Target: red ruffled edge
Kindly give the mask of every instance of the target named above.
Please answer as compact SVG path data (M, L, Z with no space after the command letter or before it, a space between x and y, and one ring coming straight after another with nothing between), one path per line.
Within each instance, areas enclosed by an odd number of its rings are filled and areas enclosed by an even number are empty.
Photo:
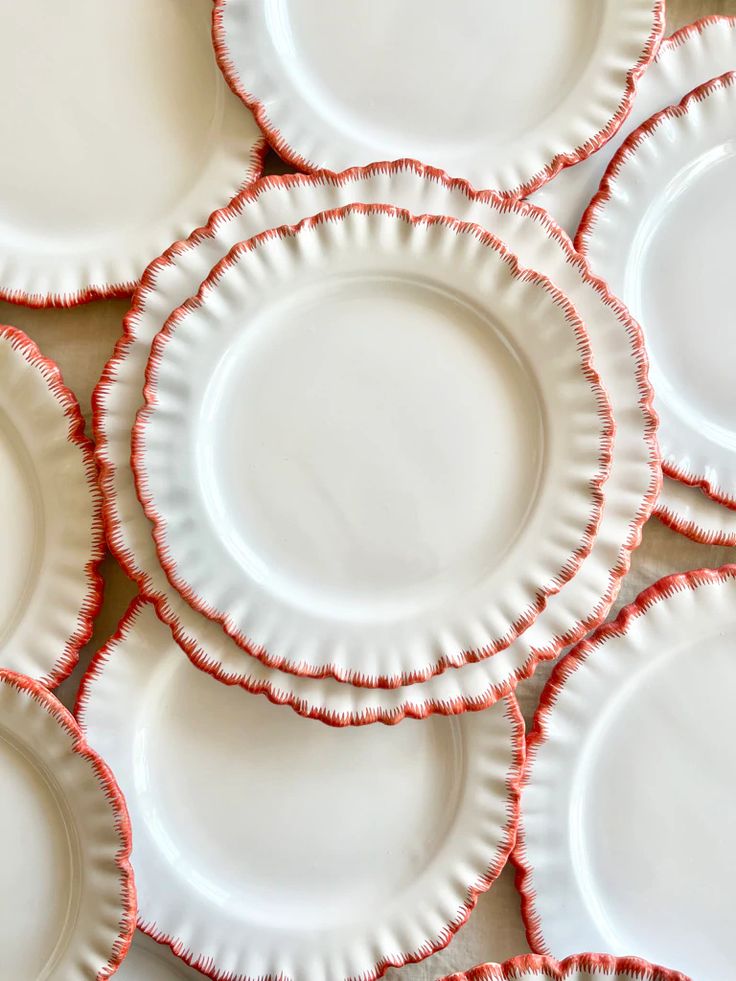
M531 974L542 974L551 981L565 981L575 972L593 973L614 978L623 975L645 981L689 981L686 975L648 962L638 957L616 957L605 954L584 953L570 956L560 961L548 956L530 954L513 958L503 963L486 963L465 971L446 976L440 981L518 981Z
M50 671L38 680L47 688L54 688L70 675L78 661L81 648L86 644L92 633L94 619L99 611L103 599L104 585L99 569L105 550L105 540L102 503L92 441L86 436L84 419L77 399L64 382L60 369L54 361L43 355L38 347L23 331L11 326L0 325L0 338L9 339L13 348L20 352L30 366L39 369L50 392L62 409L68 422L67 437L69 442L79 448L82 455L87 482L93 500L92 523L92 547L90 556L85 565L86 589L74 629Z
M561 648L577 642L604 619L618 591L619 583L630 567L631 553L640 544L643 526L650 515L658 497L662 479L653 394L648 378L648 360L641 330L622 303L609 290L605 282L593 276L585 260L574 249L568 236L543 208L526 201L507 202L491 191L475 192L465 180L449 178L442 172L409 159L351 168L339 174L328 173L275 175L262 178L235 196L225 207L213 213L206 225L192 232L190 236L173 244L146 269L123 322L123 330L93 392L92 402L95 449L103 495L103 515L108 545L128 575L155 605L158 616L168 624L180 646L198 668L225 684L236 685L254 694L262 694L275 704L288 704L299 714L338 727L376 723L395 724L407 717L421 719L433 714L451 715L487 708L533 674L538 662L556 658ZM158 271L177 264L178 258L208 239L216 237L219 225L240 213L268 190L320 184L340 186L372 176L401 174L405 170L465 196L470 201L493 204L538 220L566 253L567 261L577 267L583 278L622 322L631 342L640 397L638 404L646 421L644 437L649 449L650 483L638 512L632 518L629 535L622 543L615 566L610 570L608 588L595 608L556 645L534 651L505 684L494 686L484 699L460 697L451 701L432 699L420 707L410 706L393 710L376 710L365 713L341 713L307 706L297 697L281 690L276 683L233 676L211 661L207 652L190 639L164 595L151 588L149 575L138 567L135 554L117 543L121 525L115 511L115 465L107 455L104 398L136 341L136 321L144 308L144 295L155 291Z
M602 212L612 198L614 185L628 159L634 156L642 143L653 133L664 120L673 119L687 115L692 106L702 101L715 91L736 86L736 71L729 71L709 80L693 89L675 105L667 107L654 114L630 134L610 161L597 191L584 212L574 240L575 249L588 260L589 239ZM662 467L664 474L683 483L699 489L714 501L731 510L736 510L736 496L721 491L707 476L692 473L681 467L663 460ZM678 43L682 43L688 36L701 30L706 22L699 22L688 29Z
M144 404L138 412L132 434L131 464L139 500L153 527L153 535L162 567L171 584L191 607L222 627L240 648L269 667L306 678L327 678L360 687L391 689L428 680L448 669L476 662L507 648L534 622L547 605L547 601L572 579L592 549L602 514L604 499L603 487L610 471L615 427L612 410L593 363L587 330L565 295L544 276L520 266L516 256L497 238L476 224L438 215L415 216L406 210L389 205L356 203L325 211L292 224L265 231L235 246L213 269L201 285L196 295L175 309L154 339L146 369ZM589 513L580 544L570 553L552 579L538 587L534 599L500 639L482 648L461 653L458 660L443 655L428 669L375 676L329 664L318 667L303 663L295 664L255 643L239 630L228 614L203 600L178 572L170 554L165 524L148 489L147 476L142 462L146 427L157 403L157 376L164 350L175 335L180 321L205 305L207 296L216 286L220 278L246 254L254 251L269 240L292 238L304 230L323 224L342 221L352 214L390 216L413 226L443 225L457 234L469 234L499 255L517 281L539 285L563 312L576 340L584 376L595 395L597 413L602 432L597 469L590 481L590 500Z
M105 762L86 742L82 731L74 717L43 684L19 673L5 669L0 669L0 681L28 694L37 701L74 740L72 751L91 765L114 814L115 829L120 840L120 846L115 855L115 863L119 876L122 912L118 935L106 964L96 975L97 981L105 981L115 973L124 959L132 940L136 921L136 893L133 872L130 862L132 835L129 817L125 801L112 772Z
M469 888L467 899L453 920L447 924L435 941L416 951L378 962L370 972L363 974L356 981L376 981L391 967L399 968L422 960L446 947L460 928L465 924L482 894L488 891L505 867L515 843L520 811L520 792L525 756L525 724L514 693L506 695L506 714L512 726L513 756L506 783L508 818L504 843L499 848L496 860L475 885ZM85 732L85 711L91 688L107 661L114 655L116 645L123 641L141 610L152 603L143 596L138 596L132 601L114 633L92 659L80 683L73 712L81 732ZM213 960L199 958L185 946L184 942L163 932L154 921L146 922L138 920L138 928L158 943L169 947L175 955L213 981L284 981L270 976L251 979L245 976L219 972Z
M569 677L593 654L611 638L625 636L633 621L645 614L655 603L667 599L675 593L705 585L736 579L736 564L729 564L716 569L701 569L665 576L641 592L636 599L622 609L614 620L601 626L575 647L556 664L542 692L526 742L526 754L521 784L522 814L524 789L529 782L537 750L547 739L547 720ZM531 884L533 871L527 860L523 822L520 815L515 846L511 855L511 860L516 869L515 884L521 898L521 911L528 942L532 950L540 954L546 954L549 948L543 936L541 920L535 906L536 893Z
M617 131L631 111L638 81L656 55L665 28L665 0L654 0L652 28L639 60L627 73L624 94L617 110L606 125L583 144L570 151L558 153L547 166L523 184L509 191L496 193L504 200L515 200L532 194L562 170L583 160L602 147ZM272 148L288 164L306 173L312 174L321 172L337 177L337 172L322 169L312 164L291 148L270 121L263 103L242 88L229 56L223 26L224 7L228 0L215 0L212 22L212 37L217 63L230 88L250 110ZM444 178L449 178L445 171L438 170ZM418 166L422 166L418 160L410 160Z

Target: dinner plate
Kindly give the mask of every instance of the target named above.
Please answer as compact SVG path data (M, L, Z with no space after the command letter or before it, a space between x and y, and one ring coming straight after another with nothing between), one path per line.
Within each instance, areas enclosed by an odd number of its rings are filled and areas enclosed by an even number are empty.
M175 244L146 271L124 323L124 331L95 391L93 401L96 449L104 495L108 541L126 570L156 602L157 608L195 664L222 680L292 705L297 711L335 725L392 722L436 712L452 713L489 704L531 673L540 658L555 657L559 650L549 640L562 630L568 645L605 617L658 492L661 475L640 333L623 306L608 295L604 285L593 280L566 238L543 211L523 203L506 204L490 194L475 194L464 184L407 161L330 175L268 177L241 194L186 240ZM171 311L195 291L212 266L240 240L322 210L339 207L354 201L394 203L415 213L449 214L481 225L507 242L523 264L544 273L569 297L588 326L595 363L613 405L617 426L600 528L592 551L575 578L558 592L520 640L491 658L445 673L424 683L386 691L343 685L330 680L303 679L268 667L244 654L218 626L193 610L170 585L160 566L147 521L137 498L129 464L131 431L140 402L150 345Z
M624 141L647 119L655 113L678 102L694 88L715 77L736 68L736 17L713 15L687 25L661 41L653 60L638 80L629 113L609 140L582 161L561 171L550 181L532 195L530 200L547 209L565 231L574 236L587 205L597 190L608 164Z
M646 119L661 109L678 102L694 88L710 79L736 67L736 17L713 15L685 26L661 42L655 58L638 82L631 110L615 135L603 146L584 161L564 170L532 196L531 200L547 209L566 231L573 234L612 157L627 137ZM701 492L666 476L654 513L669 526L696 541L707 544L736 545L736 518Z
M544 690L530 736L515 860L530 944L535 951L561 957L573 950L590 949L618 954L633 950L646 959L674 965L695 978L724 978L733 975L732 886L736 868L733 840L736 800L730 775L736 764L732 706L736 672L736 565L716 570L702 570L665 578L647 590L612 623L604 626L559 662Z
M36 306L69 304L130 293L148 262L175 238L180 237L259 172L265 146L254 120L227 88L215 64L210 41L211 0L131 0L110 4L87 0L62 5L53 0L25 0L20 4L0 4L0 107L6 151L0 165L0 298Z
M247 698L196 669L180 650L149 604L136 600L113 638L95 658L80 688L77 715L91 743L106 757L127 797L134 836L132 863L136 873L140 927L213 979L287 977L294 981L359 977L371 981L389 968L418 960L445 946L503 867L514 839L519 777L523 755L523 723L513 694L479 714L342 730L317 725L262 699Z
M51 981L85 981L110 978L125 955L135 926L135 894L129 861L130 831L124 800L106 764L87 746L73 717L42 685L20 674L0 668L0 832L6 845L0 867L0 944L3 978L18 979L42 978Z
M116 981L202 981L203 974L186 965L182 960L174 955L169 946L156 942L140 931L136 931L127 954L115 976Z
M246 102L279 154L299 169L339 169L386 159L415 158L483 188L492 188L512 197L531 192L563 167L583 158L613 134L629 110L637 79L655 53L664 24L662 0L562 0L552 5L543 0L508 5L418 0L379 0L357 5L334 0L216 0L213 33L218 61L232 89Z
M585 328L571 304L548 280L523 268L498 240L473 225L435 216L419 218L386 205L350 205L240 243L212 272L197 294L172 314L152 346L142 407L134 429L132 462L140 499L152 523L160 560L171 582L196 609L220 623L238 645L267 664L293 673L375 687L397 687L494 654L523 632L590 552L600 517L614 431L610 406L592 364Z
M731 361L735 349L731 329L731 257L735 242L736 212L731 191L736 175L736 158L732 152L733 120L736 109L736 73L728 73L699 86L677 106L667 108L643 124L614 157L599 190L583 217L576 242L594 269L625 302L644 330L659 418L663 469L668 475L700 488L718 502L736 509L736 436Z
M25 334L15 328L0 326L0 512L2 519L0 558L0 665L38 679L49 688L56 685L71 672L78 659L80 649L90 637L93 620L101 602L102 581L97 571L104 549L100 499L91 444L84 434L84 420L74 395L64 384L58 368Z
M561 961L548 957L531 954L515 957L501 964L489 963L479 965L469 970L448 976L442 981L515 981L525 979L532 981L595 981L600 978L606 981L689 981L686 977L678 972L654 965L635 957L614 957L603 954L585 954L573 955Z

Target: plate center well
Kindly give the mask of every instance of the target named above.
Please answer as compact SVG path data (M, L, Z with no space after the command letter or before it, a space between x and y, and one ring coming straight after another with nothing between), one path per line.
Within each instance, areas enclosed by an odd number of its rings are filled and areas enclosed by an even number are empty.
M148 827L177 874L209 904L265 928L328 929L344 923L365 922L415 883L439 850L453 820L463 779L462 725L443 716L396 725L337 729L304 719L288 709L221 684L184 662L173 661L160 671L141 710L140 750L136 755L136 783Z
M45 777L10 735L0 728L0 834L5 845L0 870L0 947L3 978L48 978L65 937L70 908L74 897L71 849L65 822L59 804Z
M736 763L736 725L732 708L736 664L733 632L728 630L682 646L635 673L606 709L593 729L577 776L573 806L572 844L577 879L584 903L602 937L601 948L620 955L633 950L650 961L674 963L692 977L728 977L732 972L733 907L722 898L731 895L736 869L733 835L736 819L732 786Z
M329 278L274 305L252 320L222 360L204 396L197 449L202 492L217 532L249 574L298 605L336 615L426 607L444 600L494 570L516 538L537 496L543 459L544 431L536 381L497 327L459 297L413 279L371 276Z

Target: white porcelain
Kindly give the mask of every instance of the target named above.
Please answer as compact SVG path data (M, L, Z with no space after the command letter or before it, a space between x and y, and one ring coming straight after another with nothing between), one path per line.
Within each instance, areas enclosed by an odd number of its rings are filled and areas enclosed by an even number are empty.
M477 227L445 219L417 218L386 206L353 205L262 236L234 248L191 299L173 313L152 345L143 408L137 416L132 459L140 499L153 524L157 550L168 577L192 606L219 622L240 646L268 664L299 675L325 676L372 687L397 687L496 653L522 633L561 585L573 577L594 541L610 457L613 420L605 393L595 374L584 326L570 303L545 279L522 268L502 244Z
M124 801L104 762L85 744L74 718L43 686L23 676L0 668L0 835L5 845L0 870L0 974L9 981L86 981L111 977L125 953L135 926L135 899L129 860L130 833Z
M564 630L566 643L573 642L605 616L656 496L661 478L640 334L624 309L586 278L584 267L566 239L541 210L522 204L507 205L491 196L472 195L467 186L405 162L359 170L336 176L266 178L214 216L209 226L174 246L148 269L124 323L125 330L94 394L94 422L111 548L142 590L156 599L159 614L167 620L194 662L219 678L292 705L297 711L333 723L360 723L476 708L487 705L533 671L538 659L557 655L549 640ZM524 265L544 273L567 295L587 324L596 367L611 400L617 424L611 470L607 484L601 525L592 551L574 579L553 596L533 626L504 652L421 683L383 692L324 680L304 679L271 669L244 654L218 626L193 610L170 585L159 564L149 524L137 499L129 465L131 431L140 400L151 342L172 310L193 293L212 267L236 243L264 230L355 201L391 203L417 213L449 214L478 223L505 241Z
M679 107L666 110L643 125L618 153L583 219L576 244L587 257L592 268L625 303L643 327L660 422L659 436L665 473L702 488L716 500L736 508L736 400L730 367L736 350L732 326L731 260L736 242L736 199L731 192L736 176L736 156L733 151L733 119L736 112L736 73L724 75L693 91Z
M184 235L248 180L258 175L263 146L256 123L224 84L214 60L209 34L212 0L126 0L121 4L84 0L62 5L53 0L25 0L19 4L0 4L0 113L6 150L0 162L0 297L36 305L66 305L98 297L129 294L148 262L175 238Z
M0 581L0 665L33 677L52 688L67 676L77 662L81 646L88 640L101 597L102 584L97 569L104 550L101 508L91 444L84 435L84 421L74 394L64 386L58 367L42 355L34 343L18 329L0 326Z
M617 981L689 981L681 973L650 964L636 957L613 957L609 955L588 953L569 956L560 962L550 957L531 954L518 956L503 963L486 963L446 977L441 981L521 981L526 978L530 981Z
M597 190L606 168L621 145L638 126L656 112L678 102L692 89L714 77L736 68L736 17L712 16L688 25L661 41L655 57L638 80L630 111L615 134L592 154L579 163L562 170L550 181L532 195L530 200L546 209L571 236L575 234L584 211Z
M605 141L626 115L637 78L653 55L663 28L663 4L657 0L561 0L527 0L522 4L479 3L469 0L447 4L446 0L377 0L362 4L346 4L338 0L217 0L213 35L220 64L231 86L251 108L279 153L301 169L340 169L379 160L413 158L469 180L477 188L492 188L514 196L533 190L565 164L580 159Z
M663 522L673 529L697 542L704 544L727 546L736 546L736 512L714 501L705 494L701 490L669 477L665 477L654 513Z
M611 159L625 139L645 120L658 111L678 102L692 89L714 77L736 68L736 18L715 15L685 26L661 42L655 58L638 81L631 111L614 136L586 160L563 170L529 199L546 208L565 230L573 234ZM715 503L700 490L665 476L655 514L669 526L695 540L706 544L736 545L736 515Z
M131 815L140 926L216 979L286 977L296 981L378 977L388 966L417 960L446 945L503 867L514 838L518 778L523 757L523 723L513 694L486 711L451 719L443 718L343 730L316 724L261 699L248 698L197 670L183 654L149 605L136 601L110 643L96 656L82 686L77 713L90 741L107 758L126 796Z
M530 737L517 850L525 921L534 949L560 956L582 949L622 954L633 950L649 960L673 965L694 978L724 978L733 976L732 886L736 870L733 831L736 820L736 796L731 778L736 761L733 733L733 693L736 682L736 570L728 566L719 571L703 570L661 580L559 663L544 690Z
M203 975L187 965L179 958L175 956L168 945L156 942L141 931L136 931L127 954L115 976L116 981L202 981Z

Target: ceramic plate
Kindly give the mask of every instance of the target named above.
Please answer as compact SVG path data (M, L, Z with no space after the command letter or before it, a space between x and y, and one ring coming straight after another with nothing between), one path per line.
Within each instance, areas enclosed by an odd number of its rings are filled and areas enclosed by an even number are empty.
M91 444L84 435L84 420L74 395L64 385L57 365L43 356L30 339L16 328L0 326L0 512L3 516L0 553L0 664L35 678L52 688L70 673L77 661L80 649L89 638L101 598L102 583L97 570L104 548L100 503Z
M129 945L135 922L135 895L129 862L130 832L125 803L105 763L85 744L75 720L59 702L36 681L0 668L0 829L5 846L0 867L0 944L3 978L19 979L43 978L49 981L87 981L111 977Z
M173 313L151 348L143 408L134 429L132 460L140 499L152 522L160 559L171 581L196 609L220 623L242 648L272 666L296 673L380 688L410 683L501 651L530 624L590 551L600 515L614 428L609 404L592 365L585 329L571 304L545 278L522 268L501 243L474 225L436 217L416 218L388 206L350 205L240 244L215 268L196 296Z
M516 857L528 934L533 950L559 956L584 948L618 954L633 950L652 961L675 965L694 978L727 978L733 974L732 886L736 869L733 841L736 799L729 777L736 765L736 744L733 738L733 692L736 685L736 566L717 571L703 570L661 580L560 662L545 687L530 738Z
M483 707L509 690L519 678L530 675L539 659L557 656L558 648L549 639L565 630L565 644L574 642L605 616L656 496L661 476L640 332L621 305L607 294L604 286L591 279L569 242L543 211L522 203L506 204L491 195L474 195L466 185L411 163L402 162L334 175L270 177L243 193L186 241L176 244L147 270L124 324L124 332L97 388L93 400L97 452L104 491L109 542L127 571L156 602L158 610L197 665L229 684L237 684L332 724L359 724ZM193 293L211 268L237 241L321 210L339 207L355 200L392 203L418 213L450 214L478 223L507 242L523 264L544 273L567 295L589 327L594 361L614 407L617 427L602 520L593 550L574 579L553 596L537 620L516 643L491 658L443 674L422 684L381 691L301 678L268 668L243 653L215 624L193 610L170 585L161 569L151 538L151 528L138 502L129 465L131 431L140 400L151 342L172 310Z
M264 146L255 122L224 84L214 62L209 35L212 0L131 0L110 4L87 0L62 5L53 0L26 0L21 4L0 4L0 112L6 151L0 165L0 297L33 305L67 305L99 297L129 294L148 262L259 172Z
M679 30L661 42L654 59L638 80L630 111L614 135L597 150L578 164L563 170L530 197L533 202L547 209L565 231L574 236L587 205L597 190L606 168L620 146L632 132L653 114L679 101L694 88L719 75L736 67L736 17L716 16L704 18Z
M606 981L688 981L683 974L653 965L635 957L618 958L601 954L582 954L571 956L560 962L548 957L533 955L523 955L507 961L502 964L490 963L477 966L467 971L448 976L442 981L515 981L525 979L529 981L595 981L599 979Z
M546 208L569 233L574 232L612 157L623 142L645 119L664 108L679 101L694 88L710 79L736 67L736 17L710 16L684 27L662 41L655 59L639 80L631 111L615 135L602 147L584 161L563 171L532 196L532 200ZM736 516L716 504L698 489L666 477L654 513L669 526L698 542L731 546L736 545Z
M627 114L638 78L655 53L663 25L663 3L658 0L558 0L529 0L522 4L479 4L471 0L458 3L380 0L358 5L329 0L217 0L214 22L214 41L219 63L233 90L248 104L279 154L299 169L340 168L405 157L421 160L483 188L493 188L511 196L531 192L561 168L584 157L609 138Z
M212 978L230 981L261 977L374 979L388 967L418 960L445 946L504 866L515 832L518 778L523 756L523 723L513 694L482 713L342 731L313 723L262 699L248 698L197 670L182 653L149 604L135 602L114 638L95 658L81 688L77 713L92 744L108 759L126 795L131 814L140 926Z
M736 158L731 150L736 99L736 73L725 74L694 90L680 105L663 110L638 129L616 155L584 217L576 241L594 269L625 302L642 325L645 334L660 423L660 442L665 473L702 489L716 501L736 509L736 435L731 364L736 348L731 327L731 259L736 241L736 205L731 191L736 177Z
M156 942L140 931L136 931L126 957L115 976L115 981L202 981L203 974L186 965L180 958L175 956L168 945Z

